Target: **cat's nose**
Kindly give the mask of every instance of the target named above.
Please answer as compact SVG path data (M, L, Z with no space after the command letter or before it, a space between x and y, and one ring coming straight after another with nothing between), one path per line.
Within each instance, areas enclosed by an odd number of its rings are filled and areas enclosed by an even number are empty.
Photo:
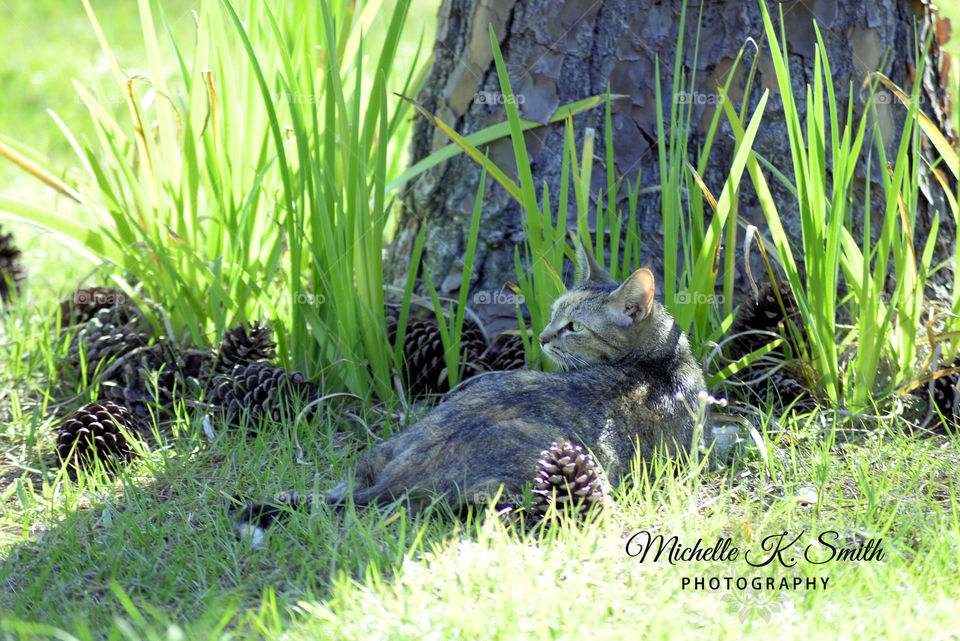
M540 344L543 345L547 343L548 342L548 338L546 338L544 334L540 334L538 338Z

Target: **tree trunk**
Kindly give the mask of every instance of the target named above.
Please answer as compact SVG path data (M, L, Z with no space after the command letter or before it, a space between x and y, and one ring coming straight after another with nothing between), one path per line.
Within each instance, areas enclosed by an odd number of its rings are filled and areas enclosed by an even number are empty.
M558 106L607 91L631 96L611 104L616 175L634 179L642 168L641 187L652 187L641 198L638 214L646 259L662 274L662 222L660 210L655 93L655 58L659 55L664 114L669 114L673 91L671 76L681 12L680 1L630 0L530 0L444 0L439 13L433 68L418 99L429 110L464 136L506 119L489 42L488 24L494 25L522 117L545 123ZM935 33L923 80L924 110L946 129L950 111L945 94L946 55L940 51L950 25L931 14L925 1L871 0L860 4L831 0L773 3L768 2L774 22L779 28L778 9L782 11L800 117L805 120L804 86L813 79L814 19L824 38L842 112L851 98L858 119L867 95L859 90L868 72L881 71L903 88L912 86L915 24L922 40L932 28ZM699 59L694 63L698 5L687 7L684 60L686 78L695 72L695 93L685 95L693 105L690 158L695 162L715 105L716 86L722 86L738 51L751 39L761 47L758 70L749 101L751 114L764 88L772 92L753 149L791 176L790 152L780 97L757 3L726 1L704 2L699 30ZM479 165L462 154L421 175L404 193L404 213L391 260L392 279L404 279L412 246L421 225L427 226L423 265L438 287L450 294L456 292L480 171ZM488 180L471 290L496 290L514 280L514 246L522 241L520 206L498 185ZM529 131L525 136L537 192L546 181L552 194L559 193L564 128L556 125ZM717 134L705 183L718 195L729 170L734 142L727 124ZM941 212L940 255L949 250L954 234L938 188L932 183L922 193L917 228L927 226L935 208ZM597 188L605 185L602 148L604 119L601 107L574 117L578 154L585 128L596 128L599 145L593 176ZM422 118L414 128L412 163L451 142ZM877 106L888 152L895 150L905 109L893 100ZM800 241L796 199L767 175L786 227ZM739 214L763 231L766 226L748 179L742 183ZM756 48L749 44L731 85L730 96L739 105ZM489 144L489 158L509 173L517 171L509 138ZM497 316L514 317L513 306L484 305L480 312L488 321ZM873 163L871 194L883 194L878 162Z

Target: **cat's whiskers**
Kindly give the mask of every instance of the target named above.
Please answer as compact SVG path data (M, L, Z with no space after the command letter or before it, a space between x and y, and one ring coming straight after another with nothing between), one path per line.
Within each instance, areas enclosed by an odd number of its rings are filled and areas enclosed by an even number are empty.
M562 370L566 371L572 369L576 369L578 365L587 365L591 364L585 358L567 351L560 347L550 344L544 345L544 350L550 358L560 366Z
M569 357L573 362L582 364L583 365L589 365L588 361L584 358L580 356L573 354L568 354Z
M555 349L550 352L551 359L564 371L569 370L569 365L568 361L567 356L558 350Z

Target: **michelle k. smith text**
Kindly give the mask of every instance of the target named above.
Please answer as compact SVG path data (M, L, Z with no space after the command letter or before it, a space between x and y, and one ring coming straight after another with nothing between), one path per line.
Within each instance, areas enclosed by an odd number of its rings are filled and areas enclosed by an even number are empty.
M675 535L653 534L645 529L634 533L626 542L625 553L641 562L665 562L671 565L695 561L717 563L743 563L747 572L754 574L759 567L792 568L802 561L812 565L856 561L881 561L885 558L881 539L871 539L856 545L842 544L840 534L833 530L821 532L813 541L805 545L800 543L806 532L802 530L795 536L786 531L764 537L753 547L740 549L729 536L706 542L700 537L691 545L684 543ZM714 576L709 578L703 577L683 577L680 588L703 590L734 589L773 590L826 589L830 577Z
M693 546L683 545L676 535L666 537L662 534L654 535L643 529L631 535L626 544L627 556L636 557L641 562L645 562L653 549L651 560L655 562L666 561L673 565L682 562L697 561L732 562L740 559L741 549L733 545L730 537L718 537L713 545L705 545L702 538L698 538ZM870 539L856 546L839 545L840 534L830 529L816 538L822 549L812 544L804 546L802 556L806 562L818 565L830 562L855 561L879 561L885 559L881 539ZM805 533L803 529L793 538L786 531L765 537L760 543L760 550L745 550L742 557L744 562L753 567L763 567L775 561L786 567L793 567L798 562L793 550Z

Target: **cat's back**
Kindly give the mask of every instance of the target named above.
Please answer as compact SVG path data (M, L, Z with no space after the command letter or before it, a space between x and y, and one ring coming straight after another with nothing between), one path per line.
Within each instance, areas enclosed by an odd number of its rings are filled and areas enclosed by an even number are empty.
M522 370L492 374L481 377L435 407L411 427L437 431L456 431L487 430L496 425L523 421L531 426L576 425L596 419L603 404L597 393L602 377L599 373L581 371L575 372L550 372Z
M672 439L686 439L689 417L680 404L677 396L690 396L702 382L692 371L689 378L677 366L665 371L663 367L645 368L628 363L596 364L580 369L562 372L520 371L499 373L482 377L434 408L406 431L410 440L467 438L471 440L489 439L491 447L504 442L510 431L539 436L543 449L556 439L575 439L591 448L607 433L617 433L622 448L640 433L661 434L665 427Z

